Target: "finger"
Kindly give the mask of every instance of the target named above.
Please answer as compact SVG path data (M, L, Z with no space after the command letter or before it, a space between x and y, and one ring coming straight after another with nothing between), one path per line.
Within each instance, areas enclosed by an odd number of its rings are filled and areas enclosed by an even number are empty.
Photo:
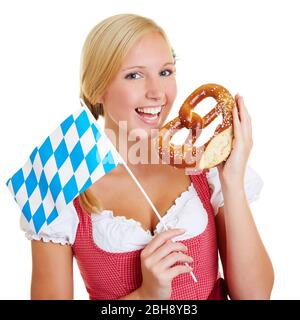
M244 104L245 113L247 120L249 134L252 136L252 120L248 110Z
M151 254L158 248L166 242L166 241L171 239L181 234L185 233L185 231L187 230L175 228L177 229L170 229L166 231L164 231L156 235L149 243L142 252L144 256L147 256Z
M170 269L168 273L169 280L171 280L177 276L181 274L190 272L192 271L192 267L183 265L179 265Z
M238 113L239 118L240 120L239 109L239 98L242 97L238 94L236 94L235 99L235 101Z
M170 254L161 261L160 266L164 270L173 266L175 263L180 262L184 262L191 263L193 262L193 258L183 253L179 252L175 252L171 254Z
M240 119L239 119L237 107L234 107L232 111L233 117L233 124L234 136L237 140L238 139L241 137L241 126Z
M238 101L240 109L241 121L241 125L242 129L247 136L252 136L252 130L251 119L247 109L244 103L244 101L243 97L240 96Z
M238 103L240 114L241 121L246 121L250 122L250 116L244 102L244 99L241 95L238 99Z
M152 255L152 259L153 263L157 263L158 262L162 259L169 255L172 251L187 251L188 248L182 243L178 242L172 242L171 240L167 240L164 244L157 249Z

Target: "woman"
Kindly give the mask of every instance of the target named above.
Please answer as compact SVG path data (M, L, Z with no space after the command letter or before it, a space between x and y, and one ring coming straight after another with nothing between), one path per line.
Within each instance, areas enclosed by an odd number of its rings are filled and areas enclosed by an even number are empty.
M122 164L95 183L75 200L69 211L58 217L47 235L40 236L23 226L28 238L41 241L32 241L33 266L31 295L33 299L73 299L73 256L75 256L91 299L217 299L226 298L218 269L218 250L220 254L229 297L233 299L270 299L274 276L271 262L258 233L248 203L256 198L262 186L260 177L246 165L252 146L251 121L242 97L236 96L237 107L233 111L235 137L231 154L225 163L197 176L188 176L185 171L156 161L151 146L155 136L155 129L162 127L171 109L176 96L175 61L172 49L164 31L151 20L137 15L125 14L107 18L92 29L87 38L83 48L81 66L81 95L97 120L99 116L103 116L107 135L117 137L113 143L145 190L170 229L166 232ZM194 282L190 275L191 268L183 264L185 262L192 266L198 282ZM139 148L138 153L133 136L138 137Z

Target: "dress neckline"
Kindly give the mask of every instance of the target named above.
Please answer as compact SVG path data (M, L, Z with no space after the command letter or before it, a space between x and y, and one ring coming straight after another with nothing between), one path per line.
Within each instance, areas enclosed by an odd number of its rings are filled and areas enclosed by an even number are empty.
M184 191L175 199L173 204L166 210L165 214L161 217L162 221L159 221L156 225L153 231L152 235L151 230L147 229L148 230L144 229L140 221L138 221L132 218L128 218L125 216L121 215L115 216L113 210L107 209L102 210L100 213L92 213L91 217L94 221L104 216L108 216L112 219L117 221L118 220L128 223L131 223L137 226L142 232L147 234L148 235L152 238L156 235L158 227L159 227L162 222L163 221L169 218L175 211L175 209L180 201L183 201L184 198L187 197L190 192L193 188L193 186L192 182L191 182L187 189Z

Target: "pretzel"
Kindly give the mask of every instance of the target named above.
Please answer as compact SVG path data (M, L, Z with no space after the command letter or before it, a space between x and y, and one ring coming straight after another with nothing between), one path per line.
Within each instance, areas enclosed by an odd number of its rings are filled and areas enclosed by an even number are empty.
M204 170L214 167L227 159L232 149L233 129L233 124L232 109L236 106L235 101L227 89L217 84L205 84L196 89L183 103L179 111L179 115L164 126L159 130L157 140L158 153L160 158L169 164L178 168L192 168ZM202 129L206 128L219 114L222 114L222 123L216 128L212 137L203 145L199 147L194 146L194 144L201 133ZM208 97L212 97L217 101L217 105L203 117L192 111L199 102ZM185 127L189 130L189 136L183 145L174 145L171 140L175 133Z

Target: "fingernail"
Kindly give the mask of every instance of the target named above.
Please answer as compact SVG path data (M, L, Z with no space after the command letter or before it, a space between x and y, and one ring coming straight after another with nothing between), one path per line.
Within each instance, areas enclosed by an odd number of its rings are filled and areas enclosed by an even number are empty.
M186 232L186 229L180 228L179 231L182 232Z

